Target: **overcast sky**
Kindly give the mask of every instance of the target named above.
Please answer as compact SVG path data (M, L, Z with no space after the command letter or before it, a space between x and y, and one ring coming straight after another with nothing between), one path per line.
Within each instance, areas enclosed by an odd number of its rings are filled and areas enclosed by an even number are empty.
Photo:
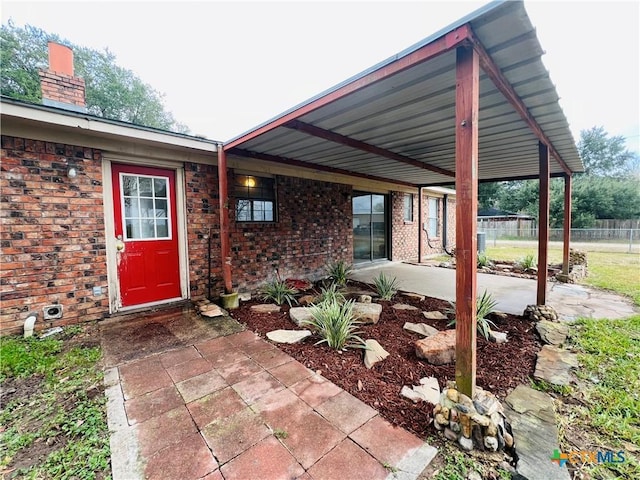
M16 25L30 24L80 45L102 50L107 47L116 55L118 64L135 72L143 81L164 94L167 109L194 133L216 140L228 140L355 74L401 51L488 2L448 1L373 2L369 1L341 2L200 1L196 2L161 1L121 2L76 1L12 2L2 0L2 24L11 18ZM611 135L624 135L630 149L640 152L640 4L637 0L618 2L528 0L525 5L546 54L543 59L561 98L561 104L577 141L580 130L601 124Z

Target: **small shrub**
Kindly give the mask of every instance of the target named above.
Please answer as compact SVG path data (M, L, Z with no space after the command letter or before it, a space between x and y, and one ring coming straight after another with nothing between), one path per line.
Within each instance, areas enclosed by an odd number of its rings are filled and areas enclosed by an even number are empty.
M391 277L386 276L382 271L375 279L374 277L374 283L376 291L382 300L389 300L395 295L398 290L399 286L399 282L395 276Z
M492 295L485 290L482 295L477 298L476 311L477 331L487 340L489 339L489 334L491 331L491 326L495 327L496 325L486 317L495 309L497 302L492 296ZM455 314L455 302L450 302L451 308L445 313ZM456 324L456 319L454 318L447 326L452 326Z
M330 347L339 350L350 347L355 348L364 348L365 342L359 335L360 332L356 331L360 323L354 317L353 312L354 300L341 303L334 299L323 302L311 307L312 319L303 321L302 324L312 326L322 338L317 344L325 343Z
M524 270L530 270L536 267L536 259L534 255L532 254L528 254L519 260L518 261L518 265Z
M326 269L328 277L339 286L345 286L349 276L353 270L353 266L343 260L338 260L327 265Z
M272 301L281 306L285 301L291 306L292 302L297 303L295 296L298 292L298 290L288 285L287 282L278 278L278 279L269 282L262 287L261 292L262 293L261 298L266 301Z
M328 287L324 288L324 287L321 288L321 292L317 300L317 304L333 301L340 303L344 303L346 299L344 295L340 289L337 283L331 283Z
M491 266L492 263L488 256L484 253L479 252L477 255L477 265L479 268Z

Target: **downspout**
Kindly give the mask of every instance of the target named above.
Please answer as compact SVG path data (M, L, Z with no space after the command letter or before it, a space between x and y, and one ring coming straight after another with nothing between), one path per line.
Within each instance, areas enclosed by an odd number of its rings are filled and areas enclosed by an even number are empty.
M443 250L450 256L454 256L453 252L450 252L447 247L448 247L448 194L444 194L443 199L443 243L442 241L443 246Z
M422 263L422 252L423 248L422 243L422 228L423 222L422 224L423 219L422 208L422 187L418 187L418 246L418 263Z
M218 144L218 167L219 189L220 234L222 275L224 284L224 294L231 294L233 290L232 286L231 269L230 241L229 234L229 210L228 183L226 154L222 143Z

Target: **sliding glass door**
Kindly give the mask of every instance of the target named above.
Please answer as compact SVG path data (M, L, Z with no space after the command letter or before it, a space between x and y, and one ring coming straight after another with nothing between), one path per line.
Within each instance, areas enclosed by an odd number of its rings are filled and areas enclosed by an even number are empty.
M364 193L355 193L352 201L354 250L354 262L369 261L388 258L387 237L387 201L385 195Z

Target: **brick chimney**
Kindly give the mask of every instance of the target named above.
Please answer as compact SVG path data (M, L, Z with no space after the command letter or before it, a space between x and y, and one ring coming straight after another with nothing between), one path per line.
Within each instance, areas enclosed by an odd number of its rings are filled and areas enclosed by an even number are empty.
M84 79L74 76L73 59L73 52L69 47L53 42L48 42L49 58L49 68L45 70L39 70L41 84L43 104L46 105L84 113L87 112L85 97L85 84Z

